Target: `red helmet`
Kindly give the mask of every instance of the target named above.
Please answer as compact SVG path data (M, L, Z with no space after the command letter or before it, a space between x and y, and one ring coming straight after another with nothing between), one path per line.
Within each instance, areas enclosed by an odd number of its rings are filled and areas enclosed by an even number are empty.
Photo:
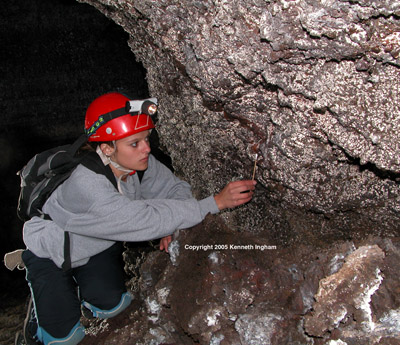
M94 100L89 106L86 112L85 121L85 129L89 142L106 141L111 141L120 139L155 127L150 115L154 114L156 110L157 102L155 98L137 101L132 101L123 94L116 92L112 92L101 96Z

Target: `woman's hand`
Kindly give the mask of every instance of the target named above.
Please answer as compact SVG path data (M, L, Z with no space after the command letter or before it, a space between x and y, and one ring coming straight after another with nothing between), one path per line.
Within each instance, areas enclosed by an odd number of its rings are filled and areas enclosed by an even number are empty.
M232 208L243 204L249 202L252 198L254 189L257 182L254 180L241 180L228 183L220 193L214 196L216 203L220 211L227 208Z
M160 240L160 249L161 251L164 250L168 253L168 246L169 244L172 240L172 236L170 235L165 237Z

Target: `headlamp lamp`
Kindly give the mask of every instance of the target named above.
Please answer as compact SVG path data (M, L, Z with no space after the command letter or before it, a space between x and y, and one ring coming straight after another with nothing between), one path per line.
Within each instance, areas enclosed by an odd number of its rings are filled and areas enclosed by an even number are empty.
M127 100L125 110L129 113L146 114L151 116L155 114L157 111L157 104L158 106L157 98L147 98L149 99L139 100L134 100L128 101Z

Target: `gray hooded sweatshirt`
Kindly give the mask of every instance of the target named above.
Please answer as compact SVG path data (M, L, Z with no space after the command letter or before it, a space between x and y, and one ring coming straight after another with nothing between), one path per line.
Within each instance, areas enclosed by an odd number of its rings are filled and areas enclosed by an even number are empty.
M25 223L23 233L25 245L38 257L50 259L60 268L64 260L63 248L64 240L64 231L68 231L70 235L72 268L86 264L91 257L107 249L117 241L145 241L163 237L172 234L175 230L189 228L201 222L209 212L213 214L220 212L213 196L203 199L199 201L193 198L190 185L179 179L165 166L150 154L148 167L140 183L137 174L129 176L126 181L121 183L122 194L118 192L109 180L104 176L94 172L81 165L76 168L70 177L54 191L43 207L43 211L51 216L52 220L46 220L38 217L34 217Z

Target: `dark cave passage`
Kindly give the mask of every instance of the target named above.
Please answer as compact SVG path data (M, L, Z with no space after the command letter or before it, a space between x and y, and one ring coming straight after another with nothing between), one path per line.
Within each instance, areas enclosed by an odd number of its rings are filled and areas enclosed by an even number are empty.
M19 177L15 174L35 154L50 147L71 142L81 134L86 108L91 101L102 93L114 90L123 90L129 94L146 97L148 93L145 70L140 62L135 62L134 56L127 45L128 35L122 28L107 18L90 5L80 4L74 0L11 0L6 3L1 12L1 73L2 77L1 90L2 117L0 142L3 148L0 173L2 181L2 209L1 252L3 257L6 252L23 247L22 238L22 222L16 217L16 208L19 190ZM10 272L1 264L0 290L6 294L19 293L15 286L22 284L25 290L24 272Z

